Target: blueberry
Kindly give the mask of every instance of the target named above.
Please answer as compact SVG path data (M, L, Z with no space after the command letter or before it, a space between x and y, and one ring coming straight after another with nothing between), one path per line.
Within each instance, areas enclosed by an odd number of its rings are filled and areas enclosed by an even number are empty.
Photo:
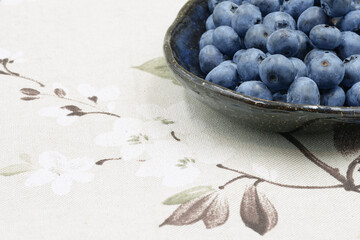
M331 54L335 56L337 56L335 52L331 51L316 49L314 49L309 52L308 53L305 57L304 60L304 62L307 66L314 58L318 58L323 56L327 54Z
M351 89L347 91L346 96L346 104L349 106L360 106L360 82L359 82L355 84L351 87Z
M259 8L253 5L246 2L243 3L243 4L239 6L234 15L231 22L231 25L234 29L239 35L240 37L244 37L248 29L254 25L262 22L262 16L260 11Z
M287 91L277 91L279 92L275 92L273 95L273 101L283 102L287 102Z
M291 15L294 19L297 19L303 11L304 11L310 7L312 7L314 4L314 0L285 0L281 8L282 11L287 13Z
M350 12L341 20L340 25L342 31L352 31L356 32L356 31L360 30L360 10L355 10L357 11L352 11Z
M211 14L208 18L206 22L206 30L211 30L216 28L216 27L213 20L213 14Z
M312 43L311 42L307 35L301 31L297 30L296 33L298 34L299 40L299 50L297 54L294 56L300 59L304 59L307 53L313 49Z
M269 53L274 54L281 54L285 56L290 57L296 55L299 50L300 45L300 41L298 35L295 30L287 29L279 29L271 34L267 41L267 49Z
M319 105L320 103L320 95L318 87L315 82L311 79L307 77L301 77L297 79L290 85L290 86L288 90L287 97L287 102L289 103L298 104L302 104Z
M239 6L234 3L229 1L226 1L222 2L217 5L216 6L213 13L213 20L216 27L224 25L231 26L231 21L235 12L238 8L238 7Z
M335 17L339 17L343 16L348 13L352 9L351 4L352 1L350 0L321 0L321 7L328 16Z
M272 100L272 94L265 84L263 82L259 81L249 81L242 83L236 90L236 92L244 94L250 96L267 100Z
M213 12L215 7L216 7L216 5L226 0L208 0L208 5L210 12ZM242 4L242 0L227 0L230 1L238 5L241 5Z
M297 58L293 57L289 58L293 64L296 72L295 79L300 78L298 77L303 77L307 76L307 68L304 62L301 60Z
M352 55L344 60L345 70L345 74L344 78L342 82L343 85L350 88L353 85L358 82L360 82L360 55Z
M280 4L279 0L245 0L248 2L258 7L259 7L260 10L262 14L262 16L266 16L268 14L272 12L279 11L280 9Z
M317 7L310 7L301 14L298 19L297 24L297 28L302 31L306 34L310 34L309 33L314 26L321 24L326 24L328 21L328 17L321 8Z
M330 106L343 106L346 98L344 90L341 87L337 86L335 88L324 90L320 90L320 103L321 105Z
M209 72L206 77L205 80L216 84L226 88L233 89L239 84L239 79L237 74L236 65L232 63L231 62L225 63L225 62L216 67Z
M311 61L308 66L308 76L315 81L320 89L329 89L333 88L339 84L343 80L345 72L345 67L343 62L336 56L332 54L324 54L323 56L314 58Z
M264 25L262 24L258 24L253 26L247 31L245 36L244 41L246 48L257 48L265 52L267 51L266 44L268 37L271 35L272 31Z
M199 59L200 69L201 69L203 73L207 74L208 73L222 62L223 62L224 58L223 54L214 46L212 45L207 45L200 51L199 55Z
M214 30L209 30L202 34L202 35L199 42L199 48L200 50L206 46L209 45L213 45L213 36Z
M271 31L275 31L279 29L286 28L292 29L295 30L296 28L296 23L294 19L289 14L282 12L272 12L265 16L263 20L263 24L268 27Z
M216 28L213 33L213 45L217 47L220 51L230 57L232 57L241 47L241 40L238 35L231 27L227 26L221 26L217 28Z
M334 49L340 45L341 41L341 34L340 30L333 26L330 26L325 24L321 24L316 26L310 31L310 39L313 44L318 48L323 49L330 50Z
M240 56L246 52L246 49L241 49L235 53L233 57L233 61L236 65L238 63Z
M353 32L349 31L344 31L346 32L342 32L341 42L339 48L338 47L339 56L343 59L347 58L349 56L356 54L360 54L360 36L357 34Z
M237 67L238 73L241 81L259 80L260 79L259 74L259 66L261 63L266 57L266 55L260 50L253 48L247 50L239 56Z
M281 90L286 90L294 80L296 73L295 67L289 59L284 56L279 54L275 54L267 57L260 65L259 70L259 74L261 79L268 87L271 91L275 92Z

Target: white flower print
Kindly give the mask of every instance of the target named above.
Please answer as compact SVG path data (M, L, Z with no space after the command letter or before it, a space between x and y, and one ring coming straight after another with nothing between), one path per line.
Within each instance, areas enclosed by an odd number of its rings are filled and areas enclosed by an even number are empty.
M235 151L233 147L219 143L218 139L208 131L202 122L195 121L191 116L196 113L196 109L195 109L184 101L179 102L166 108L162 108L156 105L148 104L137 107L137 112L146 119L153 119L163 123L160 127L169 129L168 131L174 131L177 137L179 137L183 143L187 144L191 149L190 155L196 157L201 162L211 164L223 162L229 159L234 155Z
M139 169L136 174L137 176L144 177L156 177L162 179L162 184L169 187L177 187L189 184L193 182L198 176L201 172L192 164L197 160L193 159L189 160L190 159L187 155L188 151L188 147L184 144L167 141L159 141L149 146L146 153L150 156L150 160L144 162Z
M17 51L13 53L8 50L0 48L0 59L8 59L10 62L15 63L23 63L27 61L25 60L27 59L23 58L23 52L21 51Z
M59 125L64 126L68 126L72 124L76 121L77 121L79 117L77 116L69 116L67 115L73 112L61 107L62 106L57 106L55 107L50 107L44 108L39 111L39 115L41 116L53 118L56 118L56 121Z
M116 105L114 101L118 99L120 92L117 86L111 85L100 89L96 89L88 84L79 84L78 89L79 93L84 96L96 103L101 103L105 102L107 103L107 107L110 112L114 110Z
M121 147L121 151L123 159L133 159L139 157L142 153L146 152L147 147L155 142L155 140L163 138L167 135L170 135L170 131L165 128L158 128L160 124L156 121L150 121L144 122L137 119L131 118L122 118L116 120L112 131L108 132L98 135L95 139L95 143L98 145L108 147Z
M74 181L83 183L87 183L92 181L94 177L93 173L87 172L93 167L94 163L92 159L84 157L85 158L79 158L68 160L66 157L59 153L54 151L49 151L42 153L39 157L39 164L41 168L32 173L28 179L26 180L25 185L29 187L34 187L43 185L51 183L51 187L54 193L60 195L64 195L70 192L73 180Z

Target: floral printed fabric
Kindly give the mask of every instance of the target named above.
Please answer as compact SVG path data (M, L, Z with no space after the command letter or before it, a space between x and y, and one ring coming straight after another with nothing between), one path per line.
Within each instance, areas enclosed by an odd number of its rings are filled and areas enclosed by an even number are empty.
M330 132L310 135L301 132L281 135L244 128L237 121L218 114L190 97L169 72L162 56L162 43L165 32L185 1L106 1L65 0L59 1L1 0L0 5L1 27L4 35L0 43L0 114L1 138L0 183L1 239L103 239L187 239L360 239L359 214L360 197L359 150L360 129L356 127L339 127Z

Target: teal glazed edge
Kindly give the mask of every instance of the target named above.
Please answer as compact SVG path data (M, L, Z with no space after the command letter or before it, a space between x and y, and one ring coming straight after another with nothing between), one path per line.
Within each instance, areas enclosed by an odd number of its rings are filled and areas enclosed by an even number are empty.
M176 43L176 39L185 31L184 27L189 21L188 17L194 13L195 7L204 6L207 0L190 0L182 7L175 20L166 32L163 48L166 61L169 67L175 76L182 84L185 88L190 90L189 93L205 104L227 115L240 119L243 123L252 127L260 128L267 131L284 132L292 131L303 127L313 122L316 127L316 131L330 130L330 123L356 123L360 123L360 107L336 107L313 105L302 105L271 101L252 97L244 95L209 82L187 70L176 58L174 47ZM191 43L194 49L198 48L197 43ZM196 34L196 29L193 33ZM277 120L279 124L276 124Z

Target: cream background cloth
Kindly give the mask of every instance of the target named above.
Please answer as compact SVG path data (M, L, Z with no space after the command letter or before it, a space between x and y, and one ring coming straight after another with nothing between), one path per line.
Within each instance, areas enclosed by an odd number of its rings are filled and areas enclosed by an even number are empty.
M290 189L262 183L258 187L276 208L279 218L276 228L261 236L243 224L239 212L241 198L247 185L251 185L255 180L243 179L224 189L230 206L230 217L224 225L208 230L201 221L189 226L159 226L178 206L161 204L165 199L179 192L197 186L219 186L238 175L215 167L218 163L281 183L297 185L330 185L339 184L335 179L309 161L293 145L277 134L259 132L241 127L238 123L220 115L187 96L184 89L170 81L133 68L162 55L162 43L165 32L186 0L172 1L61 0L40 0L36 1L2 0L0 4L1 58L20 56L18 50L23 52L24 63L17 62L7 65L11 70L44 83L46 88L16 76L0 75L0 115L1 145L0 175L0 239L159 239L305 239L360 239L360 194L342 189L308 190ZM297 139L324 162L345 172L348 165L357 155L342 156L334 147L331 133L312 135L296 134ZM68 112L59 108L67 105L74 105L87 112L103 111L118 114L121 118L104 114L89 114L79 117L67 117ZM19 100L24 96L19 89L31 88L41 92L38 99L31 101ZM57 97L52 93L55 88L64 89L67 97L85 102L84 104ZM93 163L102 159L122 157L122 160L107 161L100 166ZM98 96L98 105L86 98L93 96ZM137 141L136 136L141 143L133 145L128 140ZM171 130L180 141L176 141L170 134ZM26 172L16 174L19 169Z

